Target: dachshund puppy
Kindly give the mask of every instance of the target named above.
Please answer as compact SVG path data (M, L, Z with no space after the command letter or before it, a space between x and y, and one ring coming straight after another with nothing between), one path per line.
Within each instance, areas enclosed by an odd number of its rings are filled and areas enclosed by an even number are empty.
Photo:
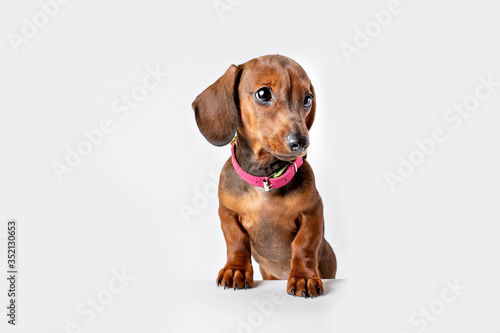
M264 280L287 279L287 293L294 296L313 297L324 294L324 290L321 278L336 278L336 257L331 247L324 237L323 204L315 185L314 175L310 165L305 159L309 142L309 131L314 121L316 109L314 89L309 78L301 66L291 59L280 55L268 55L251 60L239 66L232 65L218 80L199 95L192 104L197 124L202 135L213 145L222 146L232 142L232 155L223 166L219 184L219 214L227 248L227 262L218 275L216 284L225 288L246 289L253 286L252 254L258 264Z

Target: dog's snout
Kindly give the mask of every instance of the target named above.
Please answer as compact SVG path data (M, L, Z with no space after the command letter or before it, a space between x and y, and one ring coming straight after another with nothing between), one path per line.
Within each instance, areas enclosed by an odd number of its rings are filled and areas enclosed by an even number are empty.
M309 139L305 136L300 135L296 134L291 134L286 137L286 142L288 147L292 153L296 154L300 154L304 152L307 148L309 145Z

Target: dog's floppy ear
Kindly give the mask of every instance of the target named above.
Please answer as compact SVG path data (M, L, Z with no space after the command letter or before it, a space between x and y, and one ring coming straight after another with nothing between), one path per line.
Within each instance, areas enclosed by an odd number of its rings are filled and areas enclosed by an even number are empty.
M216 146L222 146L228 144L233 138L236 132L238 123L238 85L241 74L241 66L231 65L224 75L202 92L195 100L192 104L195 114L197 124L200 131L205 138L212 144Z
M314 88L311 83L311 91L313 95L313 99L311 108L307 116L306 115L305 123L308 130L311 128L314 121L316 109L316 95L314 89Z

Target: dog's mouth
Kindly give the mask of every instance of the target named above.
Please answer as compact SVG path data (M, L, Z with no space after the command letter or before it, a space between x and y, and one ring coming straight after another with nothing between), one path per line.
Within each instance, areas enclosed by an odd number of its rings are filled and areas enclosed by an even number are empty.
M306 155L307 153L307 149L302 153L298 154L286 153L284 154L278 153L274 151L268 147L264 145L262 145L264 149L275 157L282 161L291 162L297 159Z
M284 161L291 162L297 159L302 156L302 157L306 155L307 152L305 152L301 154L296 155L292 154L283 155L274 153L271 152L272 155L279 159Z

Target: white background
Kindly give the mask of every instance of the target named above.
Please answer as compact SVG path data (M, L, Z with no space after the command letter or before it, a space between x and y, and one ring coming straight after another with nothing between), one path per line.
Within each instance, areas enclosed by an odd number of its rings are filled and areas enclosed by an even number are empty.
M498 319L500 282L498 229L500 189L499 129L500 86L455 130L442 118L447 109L473 95L481 76L500 81L499 5L488 0L464 1L401 0L400 12L348 61L340 49L343 42L353 44L357 28L362 29L375 18L369 13L387 8L389 1L232 1L232 9L219 16L212 0L182 1L70 1L16 51L9 40L9 33L21 34L23 25L42 9L37 1L25 0L0 4L0 159L0 237L10 217L19 220L19 327L9 328L2 309L1 331L38 332L62 332L69 321L84 322L75 312L80 304L106 287L116 271L124 269L135 278L91 322L80 325L83 332L169 332L173 309L189 311L193 297L182 297L186 281L214 281L225 260L225 245L217 214L217 197L210 196L195 208L197 192L214 185L211 173L218 175L229 154L229 147L217 148L206 142L197 130L190 102L232 64L240 64L260 55L280 53L300 62L314 84L317 96L317 117L311 132L310 160L325 207L326 235L338 255L338 277L349 279L327 317L337 332L418 332L420 326L409 323L409 316L439 299L446 280L458 280L466 289L427 325L425 332L500 332ZM74 148L85 139L81 131L95 129L103 118L111 119L116 127L60 183L51 167L54 162L64 163L68 146ZM405 158L418 149L414 141L428 139L435 128L443 128L448 138L392 192L383 174L397 171L400 155ZM170 73L125 120L111 110L112 103L141 83L149 66ZM180 211L187 206L197 210L197 215L183 216ZM7 301L5 280L0 293L2 308ZM5 261L5 239L0 239L2 250L2 268Z

